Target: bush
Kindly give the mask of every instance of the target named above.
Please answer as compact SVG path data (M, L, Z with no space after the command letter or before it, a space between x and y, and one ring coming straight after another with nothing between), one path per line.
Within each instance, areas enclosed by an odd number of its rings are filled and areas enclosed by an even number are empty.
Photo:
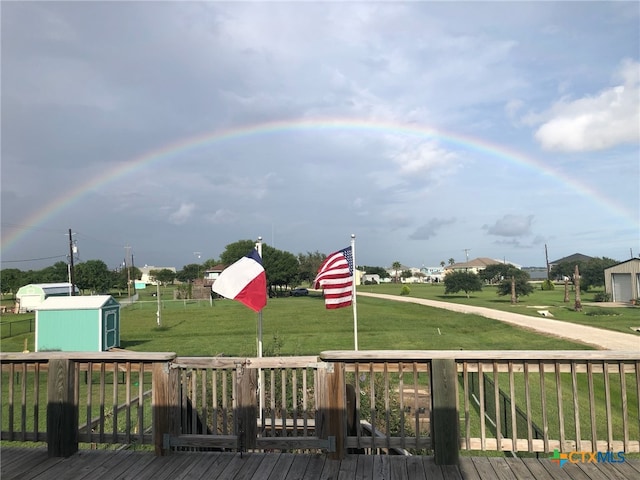
M594 295L594 301L597 302L607 302L611 301L611 296L609 293L605 292L599 292Z
M400 295L405 296L410 294L410 288L406 285L404 285L401 290Z
M552 281L547 279L548 280L544 280L541 285L541 290L546 291L553 291L555 287Z

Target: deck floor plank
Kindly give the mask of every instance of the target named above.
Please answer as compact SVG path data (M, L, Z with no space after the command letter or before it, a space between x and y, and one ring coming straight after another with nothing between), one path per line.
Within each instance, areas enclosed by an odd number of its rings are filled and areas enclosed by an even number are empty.
M373 473L373 460L366 457L370 456L362 455L357 455L357 460L358 464L356 478L355 476L354 480L374 480Z
M317 480L321 478L322 470L324 466L325 460L325 455L315 454L310 456L309 461L302 477L299 478L306 480Z
M295 455L290 453L282 453L276 456L276 460L267 479L265 480L285 480L294 461Z
M627 460L623 463L569 463L561 467L545 458L462 457L458 466L437 466L432 457L373 455L351 455L342 460L331 460L321 454L265 453L203 452L175 452L166 456L155 456L153 452L138 450L83 450L68 458L48 458L47 449L4 447L0 453L0 479L5 480L47 480L51 479L80 480L193 480L205 478L209 480L400 480L468 480L492 479L513 480L628 480L640 478L640 460Z
M429 456L423 456L422 459L424 470L425 477L429 480L444 480L444 475L442 470L440 466L436 465L433 457ZM480 480L479 477L472 477L472 480ZM463 463L461 461L461 469Z
M502 480L516 480L516 475L512 470L510 465L506 461L506 457L488 457L489 462L495 472L495 478Z

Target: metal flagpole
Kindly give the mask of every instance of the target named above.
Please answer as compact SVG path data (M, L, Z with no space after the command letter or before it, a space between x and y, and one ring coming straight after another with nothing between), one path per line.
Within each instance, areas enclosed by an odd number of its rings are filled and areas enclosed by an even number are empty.
M355 249L355 234L351 234L351 241L352 257L353 267L352 290L352 305L354 321L354 343L355 347L354 350L358 352L358 338L357 315L356 292L356 268L357 266L356 262Z
M258 357L261 358L263 353L262 336L262 309L258 313L258 328L257 349ZM255 247L262 261L262 237L260 236L257 241Z
M262 368L258 368L258 384L259 410L258 414L260 423L263 429L262 421L263 417L264 397L262 388L263 383L264 385L263 372ZM259 358L262 358L263 354L263 346L262 317L263 319L262 308L258 313L257 327L258 331L257 336L257 353ZM259 236L255 246L262 262L262 237ZM263 266L264 268L264 261Z

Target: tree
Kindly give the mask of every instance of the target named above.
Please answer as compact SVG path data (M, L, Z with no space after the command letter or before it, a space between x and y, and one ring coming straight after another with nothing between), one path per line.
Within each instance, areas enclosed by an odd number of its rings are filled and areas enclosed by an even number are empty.
M298 275L299 281L312 282L314 279L322 263L327 256L317 251L315 252L308 252L305 254L299 253L297 257L298 263Z
M451 259L450 257L448 261L449 265L453 265L455 264L455 260L453 257Z
M517 275L522 271L518 269L511 264L503 263L489 265L478 274L482 280L487 283L492 284L497 283L512 275Z
M0 270L0 285L2 294L12 293L14 297L18 289L23 285L22 281L23 273L18 269L11 268L9 269L4 269Z
M166 285L170 283L173 283L175 279L177 274L172 271L173 270L167 269L161 269L159 270L151 270L149 273L154 279L162 285Z
M440 263L440 266L443 267L447 264L445 262L443 259Z
M592 287L604 286L604 270L609 267L618 263L618 261L607 257L594 257L585 262L581 261L567 262L563 262L553 266L551 270L551 277L558 279L566 278L573 279L576 265L581 273L581 280L580 287L586 291Z
M403 270L401 273L401 278L405 280L406 280L412 277L413 275L413 274L410 270L406 269L408 270Z
M605 281L604 270L609 267L610 267L620 262L609 258L604 257L600 258L596 257L591 259L580 268L580 272L581 280L580 285L585 291L592 287L599 287L604 285Z
M44 268L41 272L41 282L46 283L59 283L68 282L69 277L68 264L62 261L58 261L54 265Z
M93 293L107 293L114 283L114 276L113 272L109 270L106 264L101 260L89 260L75 266L75 274L76 286L81 290L89 290Z
M382 267L368 266L362 266L364 267L360 267L368 274L373 275L377 274L381 278L389 278L390 276L387 270Z
M392 268L394 271L394 282L397 283L399 282L399 274L401 267L401 263L397 261L396 261L392 263Z
M534 291L534 287L529 283L530 277L528 273L514 267L513 270L509 270L509 276L503 279L498 285L497 290L497 294L501 296L510 295L514 297L514 301L517 302L520 297L529 295Z
M201 270L201 265L193 263L195 264L190 264L183 266L182 270L176 273L176 277L179 281L184 282L190 282L194 280L199 277L199 274Z
M483 286L482 281L478 275L472 272L455 271L446 275L444 279L445 289L445 294L456 293L460 291L464 291L468 299L469 297L469 293L473 291L481 291Z
M267 284L270 289L274 286L285 286L290 285L298 278L299 264L298 258L289 252L279 250L266 244L262 244L262 259L267 278ZM225 247L225 251L221 255L221 262L228 266L245 256L255 248L255 242L251 240L242 240L229 244Z

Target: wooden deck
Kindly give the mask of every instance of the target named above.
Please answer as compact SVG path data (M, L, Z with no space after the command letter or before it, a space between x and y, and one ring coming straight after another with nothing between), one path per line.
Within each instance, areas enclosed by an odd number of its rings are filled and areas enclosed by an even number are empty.
M83 450L68 458L48 458L47 449L3 447L0 451L0 475L1 479L44 480L54 479L67 480L126 480L163 480L191 479L293 480L366 479L370 480L505 479L630 480L640 478L640 460L628 460L623 463L567 464L561 468L547 459L523 459L496 457L462 457L459 467L434 465L433 457L350 455L341 461L328 459L323 455L311 455L280 453L215 453L180 452L160 458L149 452L129 450Z

